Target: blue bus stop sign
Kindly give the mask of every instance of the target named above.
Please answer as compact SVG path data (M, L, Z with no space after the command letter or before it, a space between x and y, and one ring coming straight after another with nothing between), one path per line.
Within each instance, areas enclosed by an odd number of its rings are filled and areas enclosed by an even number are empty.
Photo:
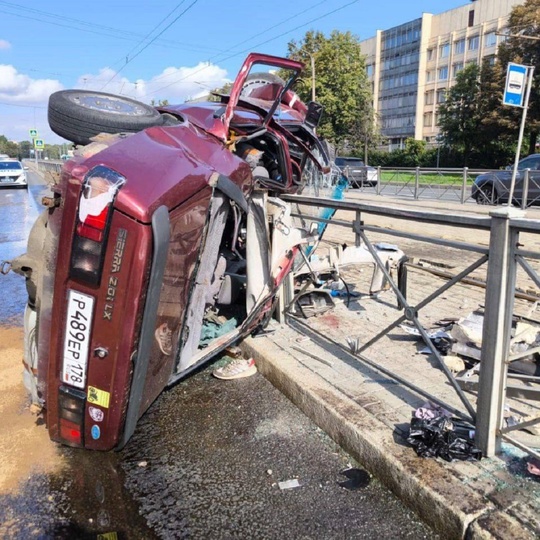
M503 97L503 104L513 106L522 107L524 100L526 91L528 70L527 66L513 63L508 64L505 89Z

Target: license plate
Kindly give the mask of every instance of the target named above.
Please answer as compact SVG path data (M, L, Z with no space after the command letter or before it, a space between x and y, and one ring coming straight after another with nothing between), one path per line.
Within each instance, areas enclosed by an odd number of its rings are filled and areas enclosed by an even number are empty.
M62 380L66 383L81 389L85 388L89 345L94 303L94 298L85 294L70 290L68 296L68 301L63 360L63 367Z

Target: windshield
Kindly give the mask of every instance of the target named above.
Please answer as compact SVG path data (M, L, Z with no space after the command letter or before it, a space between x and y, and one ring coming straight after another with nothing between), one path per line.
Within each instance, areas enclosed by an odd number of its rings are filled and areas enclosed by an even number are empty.
M0 170L5 170L22 169L22 166L20 162L15 162L3 161L5 162L0 161Z
M362 167L364 166L364 162L360 160L356 159L350 159L336 158L336 165L340 166L355 167Z

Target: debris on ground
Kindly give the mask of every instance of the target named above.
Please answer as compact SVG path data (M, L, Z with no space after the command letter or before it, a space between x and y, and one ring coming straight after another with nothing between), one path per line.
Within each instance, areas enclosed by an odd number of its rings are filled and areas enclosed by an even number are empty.
M481 356L482 339L484 315L481 311L474 311L465 317L458 319L445 318L436 323L437 328L424 330L433 345L443 357L446 366L455 374L460 374L460 378L467 377L477 371ZM510 372L536 377L540 377L540 327L524 321L516 320L513 326L510 344L510 354L514 356L510 363L508 368ZM422 335L416 327L401 323L400 328L408 334L421 339ZM426 345L418 348L420 354L432 354L432 349Z
M419 457L440 457L447 461L462 460L479 460L483 457L481 451L474 446L474 426L459 419L442 416L428 419L412 417L409 434L407 440L414 448Z
M344 476L348 479L340 482L339 480L338 485L348 490L352 491L364 488L368 486L371 480L371 477L367 471L361 469L355 468L350 468L340 472L340 475Z
M427 420L442 417L451 418L451 413L445 409L443 407L428 401L414 411L414 417L420 419L425 419Z
M536 458L531 458L527 463L527 469L529 473L536 476L540 476L540 460Z
M284 481L278 483L278 485L281 490L290 489L298 487L300 487L300 482L296 479L292 479Z
M329 291L317 289L318 290L313 290L302 293L297 297L295 306L299 313L305 318L320 315L334 308L335 304Z

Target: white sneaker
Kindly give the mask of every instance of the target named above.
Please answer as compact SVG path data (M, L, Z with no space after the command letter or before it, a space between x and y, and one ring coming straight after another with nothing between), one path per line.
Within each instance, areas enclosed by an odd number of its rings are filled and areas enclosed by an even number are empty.
M247 377L253 375L258 371L253 358L247 359L239 358L241 359L235 359L224 366L216 369L213 371L213 375L217 378L225 380L229 380Z
M172 330L169 328L167 323L165 322L158 327L155 332L155 336L158 343L161 351L163 354L168 356L172 354Z

